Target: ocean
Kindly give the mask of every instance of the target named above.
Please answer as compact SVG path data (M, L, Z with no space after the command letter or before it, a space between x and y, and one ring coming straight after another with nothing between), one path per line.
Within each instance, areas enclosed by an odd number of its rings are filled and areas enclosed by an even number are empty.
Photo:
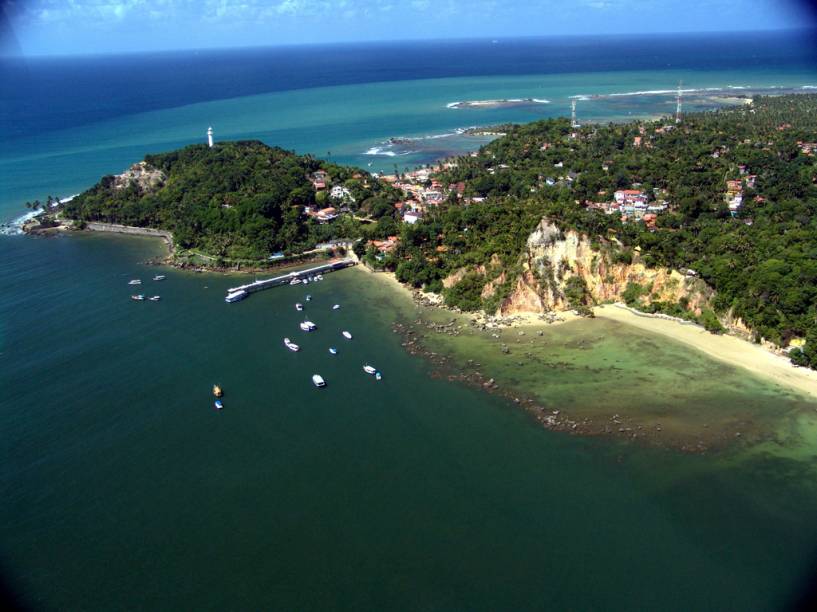
M455 369L476 353L484 373L549 405L596 415L610 401L623 411L666 414L668 429L744 421L749 435L704 454L681 452L673 447L548 431L506 397L448 379L451 371L407 352L394 328L448 315L420 310L382 281L357 269L339 272L308 288L307 313L320 329L307 335L296 328L306 288L280 288L226 306L223 293L242 277L170 270L143 262L162 254L162 243L150 239L89 235L42 238L0 235L0 457L0 564L6 588L33 609L577 609L772 610L793 602L808 586L817 566L817 429L813 402L682 346L607 323L587 321L549 329L536 355L562 365L519 368L492 358L482 337L428 337L429 346L450 355ZM431 162L440 154L467 150L481 141L460 128L564 115L576 95L583 120L613 120L672 112L678 80L685 89L806 88L817 84L812 50L790 35L667 37L444 42L3 61L0 97L0 220L10 222L24 214L27 199L71 195L151 153L201 141L209 124L219 139L251 138L379 171ZM452 109L451 102L513 98L547 100L510 108ZM161 293L161 302L131 302L130 278L142 278L142 293ZM212 384L225 388L224 411L212 409ZM380 383L362 372L364 362L384 371ZM284 335L302 345L300 353L285 350ZM315 371L328 381L321 391L310 384ZM690 104L713 105L705 92Z

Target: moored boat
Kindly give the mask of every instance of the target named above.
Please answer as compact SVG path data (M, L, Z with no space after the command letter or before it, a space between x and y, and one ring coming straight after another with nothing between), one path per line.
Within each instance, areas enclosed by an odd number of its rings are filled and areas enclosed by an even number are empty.
M353 339L352 338L352 334L349 332L344 330L342 333L343 337L344 337L349 340Z
M323 378L318 374L314 374L312 377L313 384L317 387L324 387L327 385L326 384Z
M141 294L137 294L139 295L132 295L131 298L132 300L137 301L143 301L145 298L145 296Z
M162 296L156 295L149 297L148 299L151 301L155 302L160 300Z
M371 375L375 375L377 371L373 366L367 364L363 366L364 373L365 372Z
M303 311L303 304L299 303L296 303L295 305L295 309L298 311Z
M310 294L307 294L305 297L305 301L310 302L312 298Z
M302 282L301 279L297 278L293 278L290 282L289 284L292 285L296 285L301 283Z
M382 375L380 371L378 371L375 373L375 377L378 381L382 380Z
M223 406L223 404L221 400L216 400L214 403L214 405L215 409L220 410L222 410Z
M310 321L306 320L299 324L300 329L304 331L310 332L315 330L316 328L317 330L317 325Z
M284 338L284 345L290 350L294 352L300 351L299 350L299 345L298 345L293 342L288 338Z
M160 281L165 280L166 276L164 275L157 275L153 277L154 282L155 281Z
M334 347L330 347L329 350L330 354L335 355L338 353L337 349Z
M132 279L134 280L130 280L128 284L131 285L139 285L143 282L139 279Z
M222 397L223 396L223 392L219 385L214 385L213 388L213 395L218 398Z
M336 304L332 306L333 311L334 310L336 310L340 309L340 305L338 304Z

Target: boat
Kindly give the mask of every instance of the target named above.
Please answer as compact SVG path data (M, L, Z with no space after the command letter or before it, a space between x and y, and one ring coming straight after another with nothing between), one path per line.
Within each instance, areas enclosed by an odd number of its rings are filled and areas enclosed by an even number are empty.
M305 298L305 301L310 302L312 298L310 294L307 294Z
M299 350L299 346L291 341L289 338L284 338L284 345L289 349L294 352L300 351Z
M332 306L333 311L334 310L336 310L340 309L340 305L338 304L336 304Z
M350 332L344 330L343 332L342 330L342 334L346 339L351 340L352 338L352 336Z
M222 400L216 400L214 403L214 407L218 410L222 410L223 408L223 403L220 401Z
M314 374L312 377L313 384L317 387L324 387L327 385L326 384L323 378L318 374Z
M375 375L377 372L376 368L367 364L363 366L364 373L365 372L371 375Z
M213 388L213 395L218 398L223 397L223 392L219 385L214 385Z
M248 292L244 290L238 290L229 292L225 298L225 302L230 303L236 302L241 300L247 297Z
M160 300L161 298L161 296L157 295L155 295L148 298L151 301L156 302Z
M330 347L329 350L330 354L335 355L338 353L337 349L334 347Z
M303 309L303 304L299 303L297 303L296 302L295 307L297 311L302 311Z
M301 279L297 278L293 278L290 282L289 284L292 285L296 285L301 283L302 282Z
M375 377L378 381L382 380L382 375L380 371L378 371L375 373Z
M139 279L132 279L134 280L130 280L128 284L131 285L139 285L143 282Z
M153 277L154 282L155 281L161 281L166 279L166 276L164 275L157 275Z
M310 321L306 320L299 324L301 330L309 332L314 330L317 329L317 325Z
M316 281L321 281L323 280L323 276L320 274L318 274L315 278Z
M140 294L136 295L132 295L131 298L132 300L137 301L144 301L145 297L144 295Z
M304 285L307 285L309 283L309 279L308 278L304 278L302 282L303 282Z

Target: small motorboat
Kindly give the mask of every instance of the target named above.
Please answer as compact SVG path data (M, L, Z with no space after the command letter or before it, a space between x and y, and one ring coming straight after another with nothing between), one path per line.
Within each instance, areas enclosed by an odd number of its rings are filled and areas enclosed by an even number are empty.
M214 406L216 410L222 410L223 408L223 404L221 400L217 400L214 402Z
M321 388L326 386L326 384L323 378L318 374L314 374L312 377L313 384L317 387Z
M364 373L365 372L371 375L375 375L377 372L376 368L370 365L367 364L363 366Z
M305 301L310 302L312 298L310 294L307 294L305 297Z
M306 320L299 324L300 329L304 331L310 332L315 330L316 328L317 330L317 325L310 321Z
M145 296L141 294L137 294L139 295L132 295L131 298L132 300L137 301L143 301L145 300Z
M340 305L338 304L336 304L332 306L333 311L334 310L336 310L340 309Z
M329 350L330 354L335 355L338 353L337 349L334 347L330 347Z
M151 301L156 302L160 300L161 298L161 296L157 295L155 295L148 298Z
M157 275L153 277L154 282L155 281L161 281L166 279L166 276L164 275Z
M299 303L296 303L295 306L296 310L299 311L303 311L303 304Z
M349 332L344 330L342 333L343 337L344 337L349 340L353 339L352 338L352 334Z
M377 371L375 374L375 379L379 381L382 380L382 375L380 371Z
M293 342L288 338L284 338L284 345L289 349L294 352L300 351L299 350L299 346Z
M217 398L219 398L223 396L223 392L219 385L214 385L213 388L213 395Z
M302 282L303 282L304 285L307 285L309 283L309 279L308 278L304 278Z
M301 279L297 278L293 278L290 282L289 284L292 285L296 285L301 283L302 282Z
M321 281L323 280L323 276L320 274L318 274L315 278L316 281Z
M143 282L139 279L132 279L134 280L130 280L128 284L131 285L141 285L142 283Z

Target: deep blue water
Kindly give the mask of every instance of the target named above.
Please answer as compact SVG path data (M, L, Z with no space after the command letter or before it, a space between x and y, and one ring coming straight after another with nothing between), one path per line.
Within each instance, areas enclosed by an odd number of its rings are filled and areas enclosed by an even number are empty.
M812 32L782 32L674 35L651 35L640 32L636 35L507 39L376 43L173 52L122 55L21 59L0 59L0 140L12 139L135 113L201 102L270 92L337 85L463 76L547 74L647 70L767 70L771 72L811 69L817 64L816 34Z

